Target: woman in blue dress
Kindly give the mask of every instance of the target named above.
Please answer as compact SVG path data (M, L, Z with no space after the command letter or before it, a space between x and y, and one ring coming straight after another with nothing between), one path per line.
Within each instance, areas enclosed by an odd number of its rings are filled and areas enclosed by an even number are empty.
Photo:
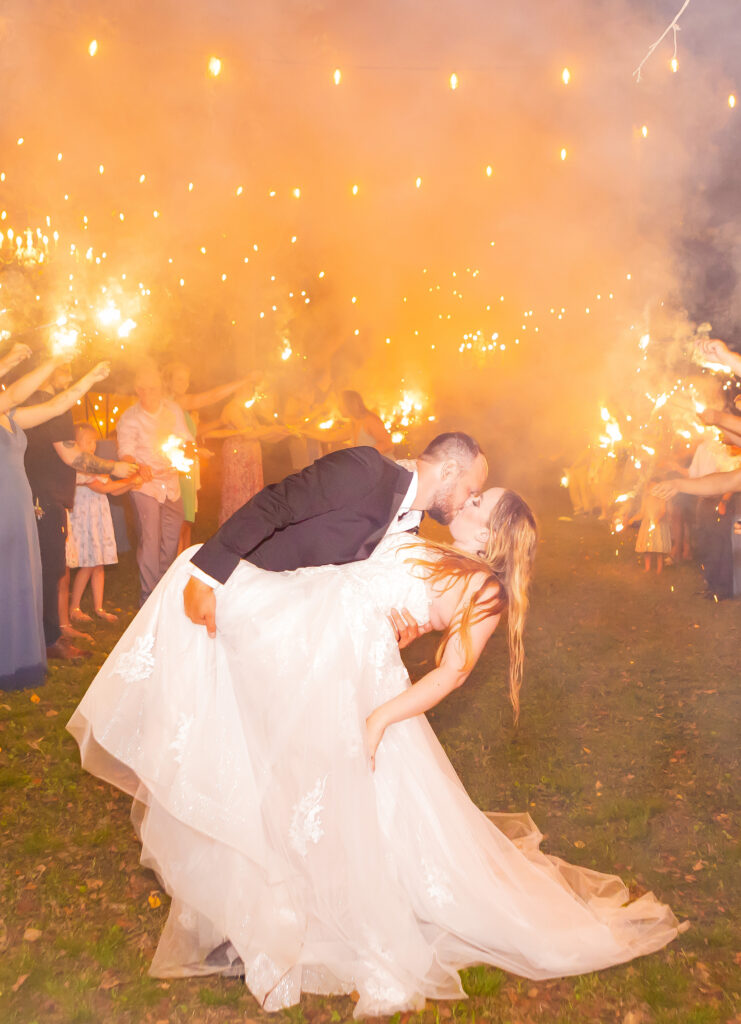
M0 690L14 690L38 686L44 681L46 670L46 650L42 619L42 582L38 536L30 486L25 472L24 459L26 440L24 429L36 426L70 409L88 389L108 375L109 363L100 364L69 388L43 403L22 407L17 407L42 384L63 359L57 357L44 361L34 370L18 379L0 394L0 509L0 561L3 568L0 586ZM27 345L16 344L0 363L0 377L30 356L31 352Z

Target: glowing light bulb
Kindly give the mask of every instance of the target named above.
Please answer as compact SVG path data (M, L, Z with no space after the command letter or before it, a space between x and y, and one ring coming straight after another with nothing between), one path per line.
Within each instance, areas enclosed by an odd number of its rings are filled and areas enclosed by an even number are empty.
M359 188L357 184L356 184L352 186L352 193L353 195L357 195L359 190Z
M333 71L333 81L336 86L341 83L342 75L341 70L338 68Z
M188 191L191 192L192 192L194 187L194 183L193 182L189 182L188 185Z
M563 147L560 152L560 157L562 161L565 161L567 157L567 148Z
M139 183L143 183L146 179L146 175L145 174L141 174L139 178Z
M451 73L449 80L449 84L452 91L456 90L458 86L458 77L456 73Z
M99 174L103 174L105 170L105 168L103 164L100 164L98 170L99 170Z
M298 199L301 195L301 189L297 187L292 190L292 192L293 196Z
M96 39L92 39L88 47L88 52L91 57L96 56L98 49L98 43Z
M729 108L733 109L736 105L736 98L735 94L730 94L728 98L728 104Z
M641 134L643 138L646 138L648 134L648 129L646 125L644 124L641 128Z
M568 85L570 81L571 76L568 67L564 67L562 71L561 78L564 85Z
M221 73L222 67L222 60L215 56L211 56L208 61L208 71L213 77L217 77Z
M236 195L238 196L242 195L244 190L242 185L241 187L241 185L237 187L236 191Z
M418 189L421 187L422 181L421 177L417 177L415 184Z
M487 165L486 169L486 173L487 177L491 177L493 173L493 170L492 165Z

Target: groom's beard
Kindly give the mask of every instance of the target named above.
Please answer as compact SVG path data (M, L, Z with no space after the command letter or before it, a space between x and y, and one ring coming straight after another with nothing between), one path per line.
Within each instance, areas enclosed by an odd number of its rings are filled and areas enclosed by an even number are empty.
M443 525L448 525L456 515L459 509L453 505L453 501L452 488L448 489L441 488L433 495L431 506L426 510L426 514L439 523Z

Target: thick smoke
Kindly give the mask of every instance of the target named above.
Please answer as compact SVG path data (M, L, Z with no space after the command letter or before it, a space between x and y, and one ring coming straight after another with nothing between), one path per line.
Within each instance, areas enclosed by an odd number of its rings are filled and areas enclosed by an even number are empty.
M592 429L601 400L618 400L633 371L636 339L657 317L708 321L730 341L738 340L738 115L727 103L740 40L735 2L691 3L680 24L677 74L671 73L671 34L649 59L639 84L631 72L676 12L677 1L653 3L524 0L516 4L390 1L362 4L331 2L131 2L114 6L82 0L7 0L0 25L4 94L0 204L18 227L41 225L48 214L64 242L38 290L52 318L67 288L62 246L107 253L98 280L143 284L151 293L138 303L138 329L116 361L122 375L144 349L187 357L205 382L259 365L275 373L333 372L339 386L358 387L372 405L394 398L403 382L427 394L440 423L480 432L501 471L546 457L567 458ZM219 77L207 73L210 54L223 61ZM283 339L289 339L294 361L281 365ZM668 341L680 328L660 328Z

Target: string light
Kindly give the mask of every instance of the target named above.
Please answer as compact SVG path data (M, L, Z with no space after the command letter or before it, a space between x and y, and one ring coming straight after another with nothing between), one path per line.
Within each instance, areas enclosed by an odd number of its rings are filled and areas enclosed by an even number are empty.
M340 85L342 78L342 73L340 69L336 68L333 73L333 81L336 86Z
M212 77L218 77L222 70L222 63L221 59L215 56L211 56L208 61L208 70Z
M564 67L561 74L561 78L564 85L568 85L572 76L568 67Z
M731 109L735 108L736 104L736 98L735 94L730 94L728 98L728 105Z
M96 55L98 51L98 43L96 39L94 39L89 43L88 50L88 54L92 57Z
M454 91L458 88L458 77L455 72L450 75L449 82L450 89Z

